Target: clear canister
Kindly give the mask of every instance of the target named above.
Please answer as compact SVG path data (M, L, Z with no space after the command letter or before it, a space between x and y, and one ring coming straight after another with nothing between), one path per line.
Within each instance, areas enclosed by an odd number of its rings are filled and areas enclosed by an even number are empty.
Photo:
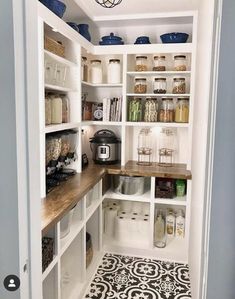
M166 57L162 55L163 56L154 56L154 62L153 71L166 71Z
M178 98L177 101L175 112L175 122L184 123L188 123L189 119L189 98L185 98L187 97L183 98Z
M45 125L50 125L51 123L51 100L49 96L46 96L45 99Z
M134 93L143 94L147 92L147 82L146 78L135 78L135 82Z
M136 65L135 70L138 71L147 71L148 69L147 63L148 59L147 56L142 56L138 55L140 56L136 56Z
M145 102L144 109L144 121L147 122L157 122L158 118L158 102L156 98L147 98Z
M107 75L108 83L111 84L117 84L121 83L121 64L119 59L111 59L109 60L108 69L108 77Z
M174 78L173 81L173 88L172 93L175 94L185 94L186 92L186 85L185 78Z
M154 82L153 90L155 94L165 94L167 91L167 83L166 78L156 78L155 77Z
M81 64L82 66L81 77L82 81L83 81L87 82L88 80L88 68L87 57L84 57L83 55Z
M140 98L131 98L130 100L129 98L128 109L128 121L135 122L142 121L142 99Z
M101 84L103 80L103 74L101 60L91 60L90 78L91 83L96 84Z
M52 95L51 98L51 123L54 124L61 124L62 122L62 101L61 97L56 95Z
M187 59L185 55L178 55L174 56L174 70L177 71L186 71L187 69Z
M159 120L161 122L174 122L174 107L173 98L162 98L162 102L160 107Z

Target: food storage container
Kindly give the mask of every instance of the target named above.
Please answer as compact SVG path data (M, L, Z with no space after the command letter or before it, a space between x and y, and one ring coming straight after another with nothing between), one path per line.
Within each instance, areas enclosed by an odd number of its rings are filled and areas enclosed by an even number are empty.
M145 178L143 177L136 177L122 176L114 175L113 177L112 175L113 181L113 187L115 192L127 195L140 195L144 194L145 190Z
M153 143L152 145L153 140L152 131L149 129L151 128L144 128L140 130L138 137L138 146L137 150L138 156L138 160L137 164L140 165L146 166L150 166L152 163L151 158L152 160Z
M171 98L162 98L161 107L160 105L159 120L161 122L173 122L174 120L174 106L173 99Z
M178 98L177 101L175 112L175 122L182 123L188 123L189 119L189 98Z
M51 112L52 110L51 117L51 123L54 124L61 124L62 122L62 101L61 97L60 97L56 95L52 95L51 98Z
M147 82L146 78L135 78L135 82L134 93L141 94L143 94L147 92Z
M128 109L128 121L135 122L142 121L142 99L140 98L131 98L130 100L129 98Z
M76 156L77 142L78 138L77 131L71 130L69 132L69 142L70 144L69 149L68 158L70 161L74 160L72 161L76 160Z
M136 63L135 70L138 71L146 71L148 70L147 61L148 60L147 56L136 56Z
M108 73L107 80L109 84L117 84L121 83L121 64L119 59L110 59L109 62L108 66L108 70L107 75Z
M70 122L70 103L68 97L66 95L62 95L60 96L62 100L62 123L66 123Z
M178 148L177 138L176 134L176 130L175 130L171 128L162 128L161 132L159 134L158 146L159 152L159 165L164 167L173 165L174 158Z
M155 197L158 198L167 198L172 199L174 196L175 192L174 181L173 179L163 178L156 178L156 188Z
M187 63L186 56L184 55L176 55L178 56L174 56L174 71L186 71L187 69Z
M82 65L81 72L81 80L87 82L88 80L88 67L87 58L83 56L82 58L81 65Z
M147 122L157 122L158 118L158 104L157 99L153 98L147 98L145 102L144 109L144 121Z
M103 74L101 60L91 60L90 78L91 83L96 84L101 84L103 80Z
M51 100L49 96L46 96L45 99L45 125L50 125L51 123Z
M173 81L173 88L172 93L175 94L185 94L186 92L186 85L185 78L174 78Z
M66 131L61 134L61 150L59 160L62 164L63 163L68 155L70 148L70 133L67 131Z
M167 83L166 78L156 78L154 79L153 90L155 94L165 94L167 91Z
M166 57L164 56L154 56L154 62L153 71L166 71Z

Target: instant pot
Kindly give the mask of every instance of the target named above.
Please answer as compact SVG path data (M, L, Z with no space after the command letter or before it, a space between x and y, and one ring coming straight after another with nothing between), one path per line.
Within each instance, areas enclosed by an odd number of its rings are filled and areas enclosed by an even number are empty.
M121 143L120 139L116 137L115 133L110 130L101 130L97 131L94 135L94 137L90 138L90 144L92 152L92 158L95 163L100 164L113 164L117 163L120 159L120 143Z

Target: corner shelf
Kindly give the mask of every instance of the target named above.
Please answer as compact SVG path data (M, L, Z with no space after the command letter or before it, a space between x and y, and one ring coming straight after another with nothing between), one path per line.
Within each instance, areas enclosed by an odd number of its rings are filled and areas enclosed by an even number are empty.
M182 197L178 197L171 199L155 198L154 201L155 204L173 205L180 206L187 206L186 196Z
M77 67L79 66L75 63L67 59L57 55L49 51L44 49L44 54L57 61L57 62L61 63L70 67Z
M52 125L45 126L44 132L46 133L44 134L55 132L61 131L65 130L78 128L79 124L80 123L77 122L73 123L64 123L60 124Z
M82 85L91 87L104 88L120 88L124 85L122 83L118 84L114 84L104 83L96 84L84 81L82 81Z
M119 193L115 193L114 191L110 190L109 191L105 193L104 198L113 199L121 200L132 201L147 203L151 203L150 202L151 197L150 190L145 193L142 195L126 195Z
M60 86L49 84L45 84L45 88L46 90L57 91L66 92L77 91L71 88Z

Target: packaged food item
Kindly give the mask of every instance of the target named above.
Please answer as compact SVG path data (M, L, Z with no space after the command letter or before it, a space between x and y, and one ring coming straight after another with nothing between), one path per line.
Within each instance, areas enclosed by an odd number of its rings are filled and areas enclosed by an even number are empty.
M167 83L166 78L155 78L154 81L154 87L153 89L155 90L153 90L155 94L165 94L167 91Z
M175 94L185 94L186 92L186 85L185 78L174 78L173 81L173 88L172 93Z
M166 232L169 237L173 237L175 234L175 216L173 211L171 210L169 210L167 215L166 218Z
M175 111L175 122L184 123L188 123L189 121L189 98L178 98Z
M185 196L186 192L186 184L185 180L181 180L180 179L176 180L176 195L177 197L181 197Z
M173 122L174 120L174 107L173 98L162 98L162 102L160 108L159 117L159 121L162 122Z
M163 55L159 56L154 56L154 64L153 71L166 71L166 57Z
M187 69L187 63L186 56L184 55L178 55L174 56L174 71L186 71Z
M143 94L147 92L147 83L146 78L135 78L135 82L134 93Z
M179 210L177 214L176 221L176 229L175 233L176 237L181 238L183 238L185 234L185 218L182 210Z
M109 60L108 69L108 74L107 79L109 84L117 84L121 83L121 64L119 59L111 59Z
M136 64L135 71L141 72L142 71L148 71L147 62L147 56L142 56L138 55L140 56L136 56Z

